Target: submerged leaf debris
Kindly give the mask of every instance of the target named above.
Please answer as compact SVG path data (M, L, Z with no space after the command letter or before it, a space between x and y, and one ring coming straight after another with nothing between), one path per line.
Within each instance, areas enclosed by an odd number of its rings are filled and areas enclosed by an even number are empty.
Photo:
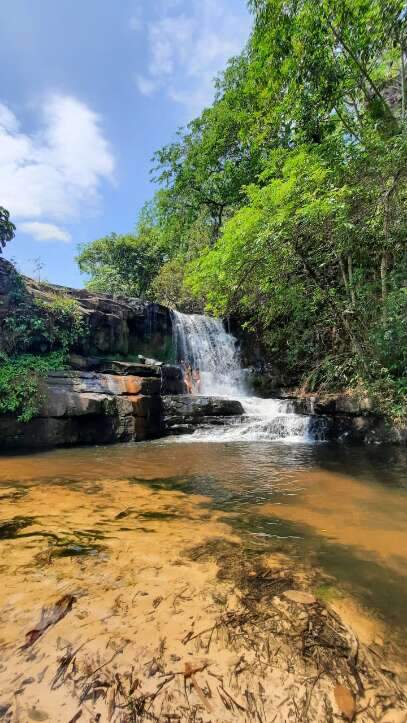
M391 646L360 638L342 618L316 595L326 581L318 570L307 570L280 554L269 555L242 545L242 538L232 533L224 512L209 510L202 496L116 480L104 480L92 496L78 486L60 491L59 485L33 486L18 500L19 516L15 517L15 500L4 500L4 529L7 533L2 545L3 585L0 595L1 651L0 674L0 717L7 723L45 719L55 723L107 721L126 723L143 721L199 723L242 721L317 721L351 720L387 722L405 720L407 702Z

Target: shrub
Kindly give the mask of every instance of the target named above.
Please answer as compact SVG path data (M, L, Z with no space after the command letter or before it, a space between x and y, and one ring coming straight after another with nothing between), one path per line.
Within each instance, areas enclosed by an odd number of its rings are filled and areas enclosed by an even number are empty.
M28 352L41 354L59 350L67 352L85 335L85 327L80 307L77 301L67 296L57 296L49 301L33 299L26 296L18 298L13 314L5 318L3 326L4 348L9 356L14 356Z
M20 421L28 421L38 412L41 401L41 381L50 371L62 368L66 365L67 354L78 341L83 338L86 331L81 310L77 301L66 295L58 295L48 290L49 298L43 300L34 298L27 292L23 278L14 270L11 279L11 288L9 292L9 301L13 310L3 321L1 332L3 349L0 353L0 414L15 414Z
M16 414L19 421L27 422L38 413L41 402L41 380L51 371L63 368L65 364L63 352L55 352L40 356L26 354L9 359L5 354L0 354L0 414Z

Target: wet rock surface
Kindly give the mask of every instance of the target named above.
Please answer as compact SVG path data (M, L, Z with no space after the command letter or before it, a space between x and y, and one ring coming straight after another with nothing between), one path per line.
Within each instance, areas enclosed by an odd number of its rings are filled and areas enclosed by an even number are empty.
M241 403L237 400L226 399L218 397L210 397L186 395L178 395L176 396L163 396L162 400L163 408L163 429L166 434L172 434L193 433L197 427L216 425L229 424L232 417L240 417L245 413Z
M161 368L161 376L162 382L161 393L164 395L173 395L184 394L185 390L185 384L183 378L183 374L180 366L173 364L163 364Z
M324 440L368 444L407 444L407 426L397 428L387 423L385 419L374 412L374 406L372 400L365 396L359 396L348 394L315 394L296 397L289 394L290 404L294 413L301 415L309 415L313 418L323 420L323 426Z

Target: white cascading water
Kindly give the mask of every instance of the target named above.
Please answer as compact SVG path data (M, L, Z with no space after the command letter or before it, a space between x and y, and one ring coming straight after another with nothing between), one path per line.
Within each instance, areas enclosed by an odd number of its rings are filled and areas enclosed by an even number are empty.
M199 368L201 376L201 394L207 396L220 396L236 398L236 394L239 396L244 393L243 371L240 364L236 341L232 335L226 332L222 320L216 318L195 314L187 315L174 310L172 314L173 326L173 338L176 357L179 362L183 360L190 363L193 368Z
M198 314L188 315L173 310L173 338L177 362L186 361L194 368L199 368L201 376L201 394L207 396L218 396L236 399L241 402L245 413L243 418L231 419L229 424L222 427L201 428L188 438L192 441L197 439L208 441L269 441L278 439L288 441L311 441L315 438L311 417L297 414L293 411L293 404L289 400L257 398L249 395L246 388L244 371L241 366L237 342L235 338L225 330L222 320Z

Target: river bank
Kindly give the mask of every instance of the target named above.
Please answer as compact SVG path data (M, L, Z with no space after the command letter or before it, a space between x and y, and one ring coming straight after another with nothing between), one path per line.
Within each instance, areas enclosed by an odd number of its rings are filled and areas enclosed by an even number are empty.
M338 515L352 520L366 508L362 542L345 526L337 527L337 540L330 526L338 510L326 506L341 478L319 460L322 486L313 488L325 513L326 539L321 549L320 520L293 521L293 509L313 509L301 490L318 477L318 469L299 447L290 448L291 465L286 467L277 446L260 457L256 449L173 441L61 451L0 459L2 591L0 595L1 647L1 709L5 721L48 720L55 722L107 720L252 721L326 721L342 715L353 698L358 721L403 721L406 714L400 645L404 637L401 626L405 598L399 583L405 566L405 495L402 488L357 482L355 475L342 478L348 489L348 508ZM363 585L375 591L374 568L385 581L389 597L363 598ZM384 528L390 524L399 531L393 547L384 544ZM392 618L392 600L398 602L401 617ZM267 494L274 500L274 509L267 508Z

